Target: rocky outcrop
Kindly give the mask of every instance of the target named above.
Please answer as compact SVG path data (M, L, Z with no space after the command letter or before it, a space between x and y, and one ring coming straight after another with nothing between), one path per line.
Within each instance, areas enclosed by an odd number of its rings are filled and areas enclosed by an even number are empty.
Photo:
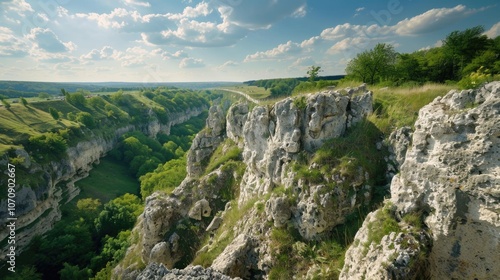
M225 138L226 126L226 119L223 111L221 105L217 105L210 108L208 117L206 121L206 128L195 136L187 157L188 158L187 171L190 177L199 177L203 172L203 166L208 161L211 154Z
M297 159L297 154L303 150L310 152L316 151L326 140L343 135L347 127L355 124L372 112L371 104L372 100L372 93L370 92L351 98L334 91L329 91L296 98L288 98L276 103L272 108L257 106L249 114L241 135L235 134L234 138L239 137L244 139L244 145L243 156L247 169L242 182L239 203L243 203L252 197L268 193L274 186L283 184L288 188L290 184L290 174L286 172L289 164L292 160ZM228 124L229 128L237 125ZM228 119L229 123L234 120Z
M88 135L89 140L81 141L67 149L67 157L56 162L52 162L42 165L30 160L27 152L20 149L14 152L24 158L23 168L28 171L30 176L37 177L28 184L19 186L16 196L17 205L16 210L17 221L16 242L16 252L21 253L25 247L35 236L43 234L52 228L61 217L60 205L71 200L80 192L73 183L87 176L93 165L102 157L115 146L120 136L134 129L141 129L146 133L156 134L160 131L169 133L170 127L183 122L202 113L207 108L201 107L199 108L191 108L182 113L176 113L170 116L169 123L161 125L155 120L150 123L135 126L129 125L117 128L112 134L104 136L96 135L90 130L85 131ZM4 223L7 217L7 207L1 207L6 204L7 200L1 200L0 204L0 222ZM0 240L4 240L9 232L3 227L0 232ZM0 160L0 164L6 165L7 160ZM6 254L2 253L2 259ZM7 249L2 248L3 252Z
M347 178L340 172L331 178L323 178L316 182L295 179L290 163L299 159L300 153L313 153L328 139L342 136L349 127L361 121L371 112L372 92L359 92L350 96L333 91L328 91L304 96L285 99L271 106L258 106L250 110L247 104L241 103L229 107L227 117L223 116L223 110L217 105L210 109L206 128L196 136L188 155L188 177L170 194L156 193L146 199L146 206L137 228L142 244L142 259L145 263L158 262L169 268L173 268L181 255L171 252L170 235L175 231L179 237L179 244L189 239L189 234L181 234L176 230L186 228L186 220L190 227L200 229L194 234L203 240L207 234L210 238L208 244L198 250L198 254L209 251L222 238L231 238L228 246L213 260L211 268L233 277L264 277L273 265L272 254L269 237L273 224L278 228L294 226L306 240L321 239L321 235L344 221L345 216L362 204L370 200L372 188L366 183L369 177L362 167L355 172L356 179ZM204 169L213 153L226 137L230 139L243 150L242 158L245 168L242 178L237 178L236 172L222 167L206 175ZM230 206L241 208L260 197L261 210L253 208L233 226L214 240L215 229L223 227L228 209L225 201L221 201L223 194L228 192L228 178L235 178L234 182L239 182L237 204ZM118 266L114 271L117 278L127 278L128 269ZM286 195L270 194L278 187L282 188L282 193L293 194L295 201ZM311 165L310 170L318 169L319 165ZM225 145L221 150L223 155L227 149ZM224 141L226 146L231 141ZM267 219L270 223L263 223Z
M407 217L422 216L424 225L420 230L414 225L408 225L402 232L423 232L431 239L427 246L425 239L414 238L410 247L424 249L426 266L418 268L429 273L432 279L500 279L500 270L498 263L500 256L500 164L500 82L492 82L478 90L452 91L443 97L438 97L431 103L420 110L410 146L407 151L400 172L393 178L391 186L391 202L394 206L394 217L403 226ZM383 238L381 244L371 244L364 255L362 246L354 246L346 253L346 262L341 275L341 279L359 279L368 278L370 271L379 271L377 279L408 279L402 274L390 274L391 266L399 266L399 272L415 269L411 264L418 263L418 250L413 253L398 245L397 239L401 235L390 233ZM374 215L370 215L356 236L355 244L364 242L364 236L368 231ZM380 256L376 259L384 258L387 262L375 261L365 256Z
M205 269L200 266L188 267L184 269L176 269L168 270L164 265L155 263L151 263L137 276L137 280L201 280L230 280L232 279L237 280L242 278L232 278L211 269Z

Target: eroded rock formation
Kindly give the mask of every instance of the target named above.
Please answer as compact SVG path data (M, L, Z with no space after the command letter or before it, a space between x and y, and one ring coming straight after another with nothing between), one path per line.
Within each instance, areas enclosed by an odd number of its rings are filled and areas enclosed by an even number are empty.
M500 268L497 263L500 258L500 82L493 82L477 90L451 91L446 96L437 98L420 110L410 146L406 152L400 173L393 178L391 186L391 198L386 207L392 208L394 220L398 222L400 227L399 233L393 232L383 237L379 244L365 244L375 222L383 222L374 214L369 215L357 235L353 246L347 251L345 264L340 279L395 279L408 279L416 275L427 276L433 279L500 279ZM407 217L422 217L423 225L419 227L409 223Z

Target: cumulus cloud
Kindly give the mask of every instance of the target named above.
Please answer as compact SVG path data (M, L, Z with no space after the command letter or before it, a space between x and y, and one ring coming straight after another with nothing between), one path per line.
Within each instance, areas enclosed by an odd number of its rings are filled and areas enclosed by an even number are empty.
M30 40L39 48L47 52L52 53L70 52L76 49L76 45L70 41L71 42L64 42L59 39L50 29L43 29L38 27L32 29L28 35L25 37Z
M162 49L158 49L154 51L159 54L164 60L174 59L178 59L187 58L188 56L183 50L179 50L175 52L171 53L166 51L160 50Z
M0 26L0 57L22 57L27 55L26 49L28 48L25 42L19 38L15 36L13 31L9 28Z
M185 58L183 59L182 59L179 65L180 68L200 68L205 66L204 62L200 59L190 58Z
M245 62L255 61L260 60L268 60L281 58L285 58L294 53L299 53L301 50L301 44L295 43L289 40L286 44L281 44L275 48L265 51L256 53L251 55L247 55L244 61Z
M415 35L427 33L442 28L481 10L484 10L484 8L478 10L470 9L463 5L458 5L452 8L442 8L432 9L424 13L411 18L400 21L394 27L395 33L401 35Z
M117 59L120 57L121 53L110 46L105 46L99 50L98 49L94 49L90 51L90 52L86 54L81 56L80 58L84 60L95 60L93 61L100 60L113 59Z
M129 6L136 6L149 7L152 5L148 2L146 2L134 0L124 0L124 3Z
M34 11L30 4L28 3L24 0L2 0L4 1L0 1L0 8L1 6L3 11L10 11L23 15L27 12L32 12Z
M306 0L275 0L271 1L265 0L255 0L253 1L239 1L234 5L229 5L225 2L232 3L229 1L216 1L221 3L219 3L217 8L222 18L229 23L249 29L258 29L269 28L276 22L290 16L304 16L306 12Z
M176 14L167 14L167 18L171 19L172 20L180 20L186 18L194 18L202 16L206 16L212 13L213 10L209 7L208 3L204 2L201 2L194 7L188 6L184 9L182 13Z
M268 59L276 59L306 51L313 46L326 43L333 44L328 47L327 54L334 54L344 53L347 57L366 49L381 41L387 42L397 36L411 36L433 31L444 27L454 22L470 15L489 8L485 7L478 9L470 9L463 5L458 5L452 8L446 8L432 9L426 12L411 18L402 20L394 25L380 25L376 24L366 25L359 25L347 23L324 29L318 36L314 36L299 43L289 41L272 49L251 54L246 56L245 62ZM500 22L485 33L492 37L499 32L500 26ZM359 12L365 9L362 7L355 10ZM395 47L399 44L394 43Z
M316 65L317 64L315 60L312 57L308 56L306 57L301 57L296 60L291 64L290 68L301 68L308 67L312 65Z
M487 36L492 39L498 37L496 36L500 36L500 22L494 24L491 28L484 33Z
M355 37L351 38L346 38L334 44L333 46L329 48L327 52L330 54L335 54L346 51L352 48L355 48L355 46L364 45L367 43L368 39L364 37Z

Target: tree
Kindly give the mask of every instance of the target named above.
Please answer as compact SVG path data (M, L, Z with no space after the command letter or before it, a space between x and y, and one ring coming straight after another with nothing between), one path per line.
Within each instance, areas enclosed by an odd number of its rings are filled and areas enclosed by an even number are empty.
M313 65L308 68L307 74L309 77L309 81L313 82L314 81L315 81L318 76L319 72L321 72L322 71L320 66L317 66Z
M90 113L86 112L79 112L76 117L76 120L84 125L89 128L93 128L95 126L95 122L94 118Z
M55 109L53 107L49 107L49 112L53 118L54 120L58 120L60 117L59 112Z
M45 92L42 92L38 94L38 98L42 99L46 99L50 98L50 95L49 94Z
M143 209L140 198L132 194L128 193L124 195L112 200L104 205L104 209L95 220L95 226L100 236L103 237L107 235L112 236L116 236L120 231L130 229L132 228L137 218L141 213Z
M389 44L379 43L371 50L362 52L349 62L346 69L347 74L364 82L373 84L377 81L387 79L393 74L393 72L397 54L394 50L393 46Z
M27 107L28 106L28 102L25 98L21 97L20 100L23 105L23 106Z
M471 28L462 31L454 31L449 34L443 42L443 48L446 54L450 56L453 64L453 78L458 79L466 65L472 61L476 56L488 48L488 39L486 35L483 35L484 29L481 25Z
M4 99L1 99L1 101L5 108L9 109L11 106L9 102Z

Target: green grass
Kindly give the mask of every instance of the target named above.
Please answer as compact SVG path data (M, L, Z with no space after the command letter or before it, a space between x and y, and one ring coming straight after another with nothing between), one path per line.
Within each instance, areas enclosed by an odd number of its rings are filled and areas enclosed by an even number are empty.
M218 168L218 167L231 160L237 161L241 160L241 151L232 140L228 138L222 143L218 147L214 152L211 157L205 171L206 175L207 174ZM224 151L225 147L227 149Z
M50 131L56 129L60 129L79 125L68 120L60 120L58 121L54 120L50 114L42 110L30 106L27 108L19 104L13 104L9 110L0 107L0 143L6 146L10 146L17 142L24 140L33 135L39 135L44 132Z
M73 201L77 201L78 199L90 197L99 199L103 204L117 197L126 193L137 194L138 196L139 184L133 175L129 173L127 166L121 162L115 160L110 157L105 157L101 159L100 164L91 170L89 176L75 183L75 185L81 189L81 193Z
M266 89L262 87L243 85L238 85L240 86L224 87L224 89L228 89L238 91L240 91L247 94L251 97L258 100L264 99L269 97L270 95L270 90L266 90Z

